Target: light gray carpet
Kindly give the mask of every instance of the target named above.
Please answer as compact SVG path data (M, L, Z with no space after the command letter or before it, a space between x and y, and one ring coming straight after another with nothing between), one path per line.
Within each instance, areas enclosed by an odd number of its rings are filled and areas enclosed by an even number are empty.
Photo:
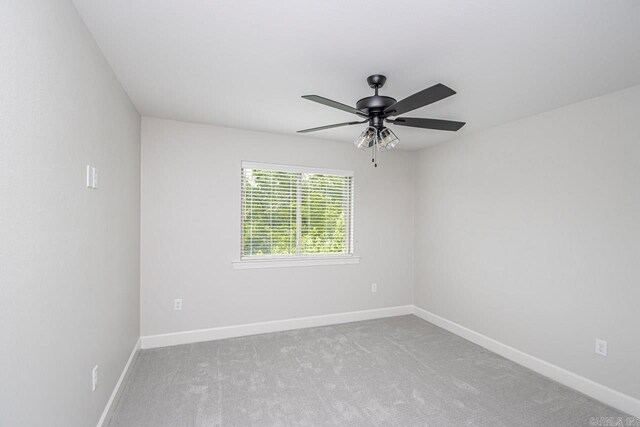
M414 316L399 317L283 332L142 351L136 359L111 415L109 426L406 426L589 426L590 417L627 417L623 413L554 382Z

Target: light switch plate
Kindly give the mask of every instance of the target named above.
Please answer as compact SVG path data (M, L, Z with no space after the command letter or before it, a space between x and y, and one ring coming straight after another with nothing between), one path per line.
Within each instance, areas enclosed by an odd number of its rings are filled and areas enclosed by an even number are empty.
M99 372L99 368L97 364L93 369L92 372L92 391L95 391L97 387L98 383Z
M96 168L90 165L87 165L86 170L86 185L88 188L97 189L98 187L98 172Z

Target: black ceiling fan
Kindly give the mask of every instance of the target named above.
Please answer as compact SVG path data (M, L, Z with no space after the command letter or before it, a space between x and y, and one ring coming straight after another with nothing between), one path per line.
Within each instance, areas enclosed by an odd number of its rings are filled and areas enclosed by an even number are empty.
M396 146L399 140L392 131L385 126L385 122L402 126L449 131L457 131L466 123L456 121L422 118L396 117L419 108L436 102L455 94L455 91L440 83L416 93L400 101L391 97L378 95L378 90L385 85L386 79L384 75L375 74L367 78L368 85L375 90L375 95L360 99L356 104L356 108L316 95L304 95L303 98L354 114L365 120L359 121L353 121L312 128L298 131L298 133L305 133L368 122L370 126L353 142L357 147L363 149L371 147L376 148L380 151L386 151Z

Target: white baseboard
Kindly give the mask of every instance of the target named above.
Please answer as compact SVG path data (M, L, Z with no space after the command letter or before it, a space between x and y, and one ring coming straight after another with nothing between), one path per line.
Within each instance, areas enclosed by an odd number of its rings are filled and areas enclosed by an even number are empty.
M120 388L132 361L134 358L137 352L141 347L141 340L139 337L135 344L124 368L111 394L109 399L97 424L97 427L102 427Z
M329 325L411 314L415 311L413 305L391 307L332 314L263 322L195 330L164 334L141 336L141 348L146 349L214 340L281 331Z
M615 390L528 354L479 333L414 305L414 314L418 317L483 347L551 379L611 406L636 417L640 417L640 400Z

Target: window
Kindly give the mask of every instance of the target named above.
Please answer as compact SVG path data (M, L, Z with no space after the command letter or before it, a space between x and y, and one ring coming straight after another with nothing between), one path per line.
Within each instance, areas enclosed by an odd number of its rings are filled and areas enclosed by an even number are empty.
M320 257L352 256L353 252L353 173L349 171L315 169L302 167L243 162L241 173L242 226L241 224L241 260L293 259Z

